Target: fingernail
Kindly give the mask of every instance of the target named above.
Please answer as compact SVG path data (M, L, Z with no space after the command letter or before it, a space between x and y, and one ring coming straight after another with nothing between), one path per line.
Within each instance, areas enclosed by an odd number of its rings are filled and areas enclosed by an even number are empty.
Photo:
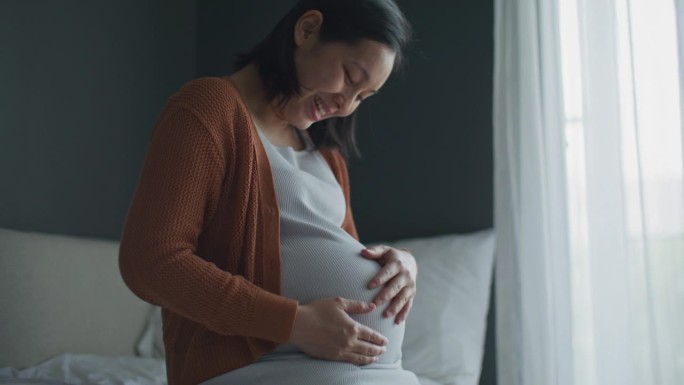
M373 288L377 287L377 283L374 281L373 281L369 284L369 288L371 289L375 289Z
M374 309L375 309L376 306L375 303L372 302L368 304L369 308Z

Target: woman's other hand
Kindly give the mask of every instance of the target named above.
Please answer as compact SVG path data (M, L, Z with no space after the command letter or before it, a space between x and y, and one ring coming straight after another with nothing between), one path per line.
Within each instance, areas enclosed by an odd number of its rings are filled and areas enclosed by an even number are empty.
M293 344L312 357L332 361L343 361L359 365L365 365L375 362L378 356L386 351L387 338L375 331L353 320L348 314L361 314L373 311L377 307L372 303L341 298L326 298L298 306L294 326L289 343Z
M391 317L396 315L395 323L399 324L405 320L412 306L416 293L417 264L411 253L404 249L398 249L383 245L375 245L362 250L361 255L366 258L375 260L383 267L369 283L368 287L372 289L384 285L383 290L374 298L373 302L377 307L386 302L392 301L383 313L383 317Z

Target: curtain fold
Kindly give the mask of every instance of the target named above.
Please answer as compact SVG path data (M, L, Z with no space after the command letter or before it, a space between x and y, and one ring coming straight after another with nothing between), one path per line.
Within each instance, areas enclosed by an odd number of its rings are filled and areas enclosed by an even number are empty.
M684 0L674 0L676 12L675 20L676 19L678 48L677 53L678 53L679 75L680 105L680 119L682 130L682 148L684 148L684 96L684 72ZM683 161L684 163L684 156Z
M660 0L495 0L494 142L495 160L495 225L497 232L496 294L497 312L497 355L499 384L597 384L684 384L684 259L684 158L682 154L682 61L684 44L682 19L684 0Z
M569 324L569 277L562 272L567 270L566 222L564 209L564 165L560 110L557 35L553 4L542 0L497 0L495 4L496 48L494 103L495 203L495 224L498 239L496 277L498 376L501 384L542 385L571 383L571 360ZM549 318L556 319L555 323L545 322Z

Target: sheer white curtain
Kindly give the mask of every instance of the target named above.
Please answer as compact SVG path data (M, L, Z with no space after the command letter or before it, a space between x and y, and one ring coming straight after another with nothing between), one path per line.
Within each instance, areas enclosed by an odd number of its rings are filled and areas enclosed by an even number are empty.
M681 83L684 38L677 39L677 31L684 32L684 8L672 0L496 0L494 120L495 135L495 223L498 238L496 275L498 380L500 385L569 384L577 385L684 384L684 172Z

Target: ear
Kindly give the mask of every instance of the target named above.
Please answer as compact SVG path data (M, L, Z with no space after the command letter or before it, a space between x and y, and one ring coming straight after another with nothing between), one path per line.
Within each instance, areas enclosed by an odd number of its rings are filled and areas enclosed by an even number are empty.
M323 21L323 16L321 12L316 10L310 10L303 14L299 19L295 25L294 34L295 47L310 47L314 45L318 42L318 37Z

